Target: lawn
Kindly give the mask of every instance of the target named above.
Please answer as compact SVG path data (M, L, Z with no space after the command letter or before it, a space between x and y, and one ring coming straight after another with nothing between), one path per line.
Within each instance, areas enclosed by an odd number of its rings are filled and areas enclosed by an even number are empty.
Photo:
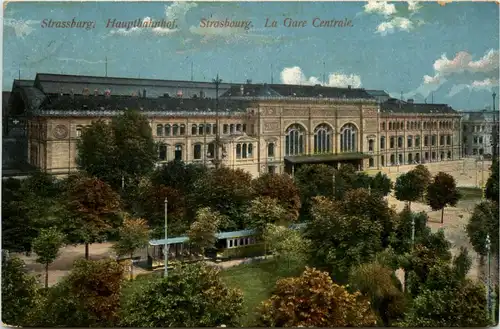
M246 264L240 265L226 269L221 272L223 279L229 287L238 288L243 292L244 303L243 304L245 315L242 320L242 326L247 327L255 326L255 321L256 317L255 310L263 301L270 297L272 291L275 286L276 282L279 278L299 275L301 271L287 269L282 267L279 269L274 261L269 260L267 261L257 262L250 264Z
M483 192L481 188L471 187L458 187L458 189L461 195L461 200L478 200L482 198Z

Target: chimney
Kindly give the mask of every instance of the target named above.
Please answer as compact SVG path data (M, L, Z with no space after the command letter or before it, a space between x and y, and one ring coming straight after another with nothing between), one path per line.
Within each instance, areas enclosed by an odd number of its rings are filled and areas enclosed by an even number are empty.
M415 103L414 102L414 99L408 99L407 102L411 104Z
M348 89L350 90L351 89L351 85L348 85Z
M143 89L143 98L146 98L146 89Z

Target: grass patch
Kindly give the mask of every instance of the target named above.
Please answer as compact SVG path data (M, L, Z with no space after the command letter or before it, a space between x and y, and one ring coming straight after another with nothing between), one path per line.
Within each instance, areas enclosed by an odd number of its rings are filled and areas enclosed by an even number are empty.
M461 195L461 200L477 200L481 199L483 194L483 190L481 188L471 187L458 187L459 192Z
M243 293L243 305L245 314L242 320L242 327L248 327L255 326L256 315L255 313L256 309L262 302L270 297L272 291L276 285L276 281L280 278L300 275L302 271L293 265L290 270L282 267L278 267L275 261L270 260L265 261L239 265L226 269L221 272L223 280L229 287L240 289Z

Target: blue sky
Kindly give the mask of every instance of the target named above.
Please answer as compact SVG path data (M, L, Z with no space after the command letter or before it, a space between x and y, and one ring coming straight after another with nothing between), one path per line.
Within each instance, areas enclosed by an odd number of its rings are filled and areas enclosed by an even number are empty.
M209 3L175 2L166 3L146 2L137 3L71 2L8 3L4 12L3 90L10 90L20 67L22 79L33 79L36 72L91 75L104 75L106 55L108 59L108 76L190 80L192 62L194 80L210 80L218 73L225 82L241 82L251 78L253 82L273 82L310 84L323 83L323 74L328 85L362 87L368 89L382 89L398 97L402 91L403 97L428 102L447 103L457 109L479 109L492 103L491 90L498 89L499 5L495 3L448 3L444 6L437 3L419 2L332 2L235 2ZM106 28L108 18L118 21L176 19L177 29L139 28L129 30ZM253 28L247 30L240 28L200 28L201 18L212 19L251 20ZM42 28L43 20L68 21L95 21L95 28L89 30L74 28ZM310 26L315 17L325 20L352 20L352 27L334 28L317 28ZM301 28L285 28L282 23L286 17L308 21L308 26ZM266 18L278 21L278 28L264 28Z

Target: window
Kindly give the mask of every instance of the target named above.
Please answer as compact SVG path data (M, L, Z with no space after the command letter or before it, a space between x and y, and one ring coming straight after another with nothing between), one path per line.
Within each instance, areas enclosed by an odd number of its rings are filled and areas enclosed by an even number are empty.
M196 160L200 160L202 156L201 157L202 149L202 148L200 144L195 144L194 147L193 154L193 158Z
M440 155L440 160L443 161L445 157L445 153L443 152L441 152Z
M391 149L394 148L395 142L395 137L391 136L390 139L390 147Z
M425 160L428 161L429 159L429 153L427 152L425 152Z
M332 130L329 126L325 124L321 124L315 128L314 135L314 152L317 153L324 153L331 152L332 150L332 141L331 143L332 135Z
M476 148L474 148L473 151L473 155L477 155L478 152Z
M242 144L242 158L247 158L247 144Z
M415 161L416 163L420 163L420 155L421 154L417 153L415 155Z
M420 147L420 136L416 135L418 136L415 136L415 147Z
M368 148L369 152L373 152L374 150L374 141L373 139L369 139L368 144Z
M223 127L223 134L228 134L229 130L229 126L228 124L224 124Z
M406 125L406 129L409 130L410 130L410 122L407 122Z
M81 137L83 128L81 127L83 126L77 126L76 129L76 137Z
M424 146L428 146L429 144L429 139L428 135L425 135L424 138Z
M442 135L440 137L440 145L442 145L440 146L445 145L445 137L446 136Z
M478 138L479 137L475 136L473 138L473 143L476 144L478 143Z
M385 136L382 136L380 139L380 149L385 149Z
M432 160L436 160L436 152L432 152Z
M479 137L479 144L483 144L483 137L481 137L483 136Z
M357 128L352 124L346 124L341 128L340 135L341 152L356 152L358 148L357 147Z
M241 159L242 153L241 144L237 144L236 147L236 157L237 159Z
M274 157L275 155L275 144L273 143L269 143L268 146L268 157Z
M395 162L395 156L396 155L392 154L390 156L390 165L391 165L395 164L396 160Z
M447 159L451 159L452 158L452 154L451 151L448 151L447 155Z
M413 162L413 156L410 152L408 155L408 164L412 164Z
M300 155L304 153L304 136L305 130L300 124L294 124L287 128L285 135L285 156L292 155Z
M385 131L386 124L384 123L386 122L383 122L379 125L381 125L381 130L384 131Z
M407 147L409 148L413 147L412 142L413 142L412 137L413 136L408 136L407 139Z
M166 124L164 128L165 130L165 136L170 136L171 134L171 128L170 124Z
M403 156L403 154L398 154L398 165L400 165L404 163Z
M160 124L157 125L156 135L159 136L163 136L163 126Z
M235 125L234 124L230 124L230 133L233 134L235 133Z
M253 144L249 143L251 144L248 144L248 158L252 158L253 156Z
M381 166L385 166L385 158L383 154L380 159L381 159Z
M375 159L371 158L369 160L369 167L374 167L374 160Z
M451 135L447 135L446 137L447 141L447 145L451 145Z
M192 124L192 129L191 133L192 135L196 135L197 133L197 126L196 124Z
M180 127L180 135L185 135L185 127L187 127L183 124L181 124Z
M398 139L398 148L402 148L403 146L403 137L399 136Z
M432 140L431 138L432 143L431 141L432 146L435 146L436 145L437 137L436 135L432 135Z
M485 149L481 148L479 150L479 155L483 155L484 154L484 150Z
M247 128L246 130L247 127L246 124L243 124L242 127L242 131L245 132L246 132Z
M210 143L208 144L208 148L207 157L209 158L213 158L215 154L215 145L214 143Z
M179 131L179 126L176 124L174 124L173 127L173 135L176 136L178 135Z
M182 145L176 145L175 148L175 160L178 161L182 161Z
M198 133L199 135L203 135L204 133L204 125L202 124L201 123L198 127Z
M212 127L212 134L215 134L213 135L217 134L217 124L213 124Z
M163 144L159 146L159 159L160 161L164 161L167 160L167 146Z
M206 124L205 127L205 134L209 135L211 132L211 126L210 124Z
M389 122L389 130L392 130L393 129L393 125L392 122Z
M241 124L237 124L236 127L236 131L238 132L242 132L242 125Z

